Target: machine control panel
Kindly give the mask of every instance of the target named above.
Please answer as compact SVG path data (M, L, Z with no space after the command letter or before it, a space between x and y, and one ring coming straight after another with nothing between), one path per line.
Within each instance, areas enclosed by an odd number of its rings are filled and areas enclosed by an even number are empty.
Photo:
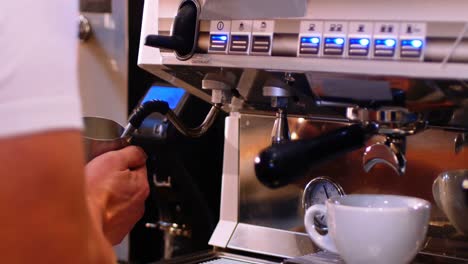
M306 20L289 22L270 20L221 20L217 21L210 21L209 44L208 53L267 56L272 56L272 51L275 46L275 38L279 39L286 35L295 36L287 46L289 54L293 53L298 57L320 57L362 59L403 60L423 60L426 37L426 24L415 22L343 21L330 21ZM273 52L275 56L279 53ZM280 32L276 28L281 28Z

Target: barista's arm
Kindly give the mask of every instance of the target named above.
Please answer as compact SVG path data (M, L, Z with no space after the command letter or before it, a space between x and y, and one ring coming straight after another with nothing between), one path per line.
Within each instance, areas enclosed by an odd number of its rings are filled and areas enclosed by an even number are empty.
M0 173L1 177L0 192L0 255L3 263L115 263L114 255L110 244L104 236L101 226L91 217L85 196L84 158L81 137L79 130L45 132L28 135L0 139Z

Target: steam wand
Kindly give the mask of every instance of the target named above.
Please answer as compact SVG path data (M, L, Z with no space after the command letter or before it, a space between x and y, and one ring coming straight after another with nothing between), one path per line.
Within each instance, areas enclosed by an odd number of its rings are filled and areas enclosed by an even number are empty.
M221 104L215 104L213 105L205 119L201 125L195 128L190 128L186 127L183 123L177 116L170 108L167 102L158 100L152 100L146 102L137 108L135 109L133 113L129 119L129 123L125 128L121 136L122 137L130 136L132 134L140 127L145 118L151 114L156 112L166 116L169 120L179 132L186 136L195 138L203 135L211 126L218 115L220 111Z
M146 102L136 109L129 119L129 122L121 136L122 137L128 136L135 132L141 125L145 118L151 114L156 112L166 116L168 120L172 123L177 130L184 135L189 137L196 138L204 135L213 124L221 110L221 107L225 104L230 104L233 94L236 80L236 76L231 72L222 69L218 72L206 74L202 82L202 89L211 91L212 96L211 100L213 105L202 124L194 128L187 128L184 124L170 108L167 102L158 100L153 100Z

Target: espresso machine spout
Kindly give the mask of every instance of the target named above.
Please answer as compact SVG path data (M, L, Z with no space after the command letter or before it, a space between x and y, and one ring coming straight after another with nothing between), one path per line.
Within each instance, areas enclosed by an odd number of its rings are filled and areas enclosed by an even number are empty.
M404 137L387 137L384 143L377 143L370 146L366 148L363 157L363 168L365 172L370 172L371 169L378 164L383 164L387 165L395 171L399 175L404 175L406 170L406 165L407 161L405 156L406 138Z
M351 107L347 109L347 117L352 120L364 123L371 122L376 122L379 126L377 134L385 136L384 143L378 142L366 148L363 156L362 163L364 171L368 172L378 164L384 164L390 167L399 175L404 175L406 171L406 167L407 161L405 156L406 152L406 136L413 135L425 129L427 125L418 114L412 113L403 107L383 107L376 109L370 109L355 107Z
M271 107L277 111L275 120L271 136L272 141L272 145L286 142L290 140L290 130L289 132L287 109L289 102L289 98L293 97L292 89L290 86L294 81L294 79L290 73L286 73L284 77L283 81L275 79L268 80L263 88L263 96L270 97L271 99Z

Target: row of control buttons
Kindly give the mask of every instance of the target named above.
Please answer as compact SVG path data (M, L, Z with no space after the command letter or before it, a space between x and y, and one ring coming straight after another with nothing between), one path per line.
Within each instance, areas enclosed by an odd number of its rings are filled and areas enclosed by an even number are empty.
M397 46L396 39L374 39L373 57L391 58L394 57ZM417 58L421 57L424 40L419 39L400 40L400 57L405 58ZM368 57L371 46L371 40L367 38L350 38L348 46L348 51L347 55L351 57ZM319 37L302 37L300 41L299 56L304 55L319 55L321 40ZM325 38L323 54L327 55L342 56L345 51L345 38ZM254 54L268 54L271 47L271 38L268 36L254 36L252 42L250 52ZM231 36L229 51L232 53L247 53L249 49L249 36ZM228 46L228 35L210 35L210 52L214 53L218 52L225 53Z
M400 57L405 58L421 58L424 40L420 39L406 39L400 41ZM393 58L397 49L397 41L394 39L374 39L373 54L374 57ZM371 40L368 38L349 38L348 51L347 55L351 57L367 57L371 49ZM302 37L300 42L299 55L319 55L321 38L317 37ZM345 38L325 38L323 55L334 55L343 56L345 49Z
M317 56L334 57L369 58L396 59L394 58L414 59L418 60L422 59L425 39L426 27L424 23L362 22L324 21L300 21L300 27L296 55L300 57ZM275 32L275 21L224 21L222 28L219 21L211 21L209 53L214 53L254 55L272 55L272 45L276 37L282 34Z
M263 54L268 55L271 49L271 41L272 41L270 36L253 36L250 51L250 53L262 55ZM232 35L231 38L229 48L229 53L243 53L247 54L249 51L250 40L250 36L244 35ZM224 35L214 34L210 36L210 45L209 49L210 53L226 53L228 45L227 46L229 35Z

